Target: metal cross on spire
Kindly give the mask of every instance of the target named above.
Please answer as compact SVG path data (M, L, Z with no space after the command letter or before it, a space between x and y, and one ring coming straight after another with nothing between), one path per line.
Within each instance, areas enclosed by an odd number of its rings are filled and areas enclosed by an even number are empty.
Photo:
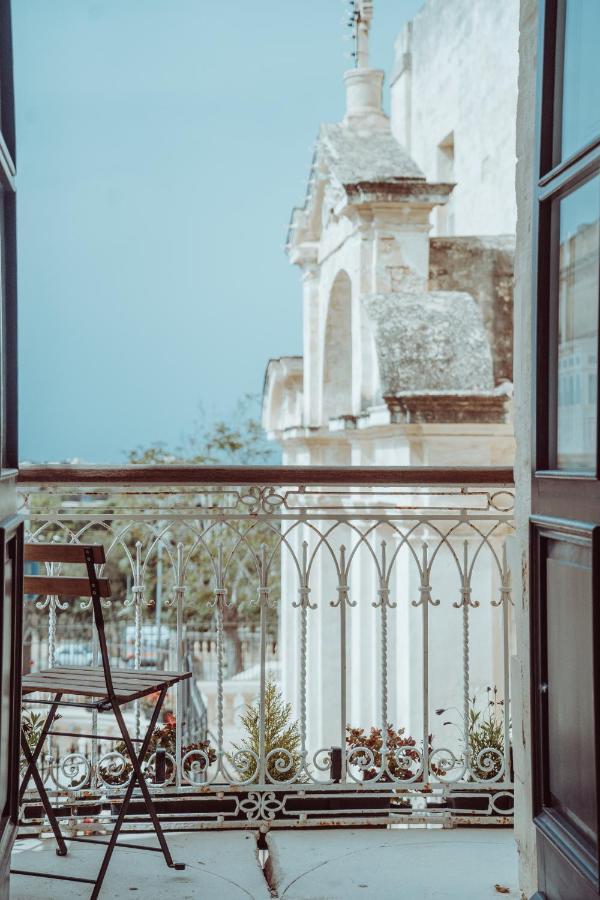
M358 68L367 68L369 63L369 53L368 42L370 25L373 15L373 0L352 0L351 5L351 23L354 31L355 51L354 49L355 66Z

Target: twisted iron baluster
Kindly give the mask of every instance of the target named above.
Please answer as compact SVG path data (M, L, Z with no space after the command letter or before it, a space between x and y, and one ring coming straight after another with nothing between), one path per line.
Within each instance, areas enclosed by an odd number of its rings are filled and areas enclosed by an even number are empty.
M136 556L134 576L134 580L132 591L134 606L134 669L139 670L141 666L141 610L144 594L141 554L142 550L142 545L141 541L136 541ZM135 700L134 704L135 724L136 738L140 738L141 728L141 709L139 700Z
M463 615L463 708L466 770L470 770L471 762L471 750L469 740L470 683L470 608L471 604L470 599L471 595L470 578L468 563L468 543L465 539L463 560L464 564L464 570L462 574L462 587L461 591Z
M266 641L267 609L269 597L268 580L268 569L266 559L266 547L262 543L259 561L259 576L258 599L260 606L260 686L259 709L259 783L263 785L266 781L265 716L266 665Z
M224 755L224 651L223 628L223 609L226 599L226 590L224 584L224 577L222 548L219 544L217 561L216 584L214 593L217 618L217 719L218 765L222 766Z
M180 541L177 546L174 598L176 605L176 636L179 672L183 672L185 667L183 633L183 607L185 588L183 581L184 576L183 555L184 544ZM179 788L182 783L181 761L182 757L182 718L184 714L183 703L183 682L179 681L176 686L176 695L175 699L176 709L175 727L176 731L176 783ZM191 714L186 709L186 715Z

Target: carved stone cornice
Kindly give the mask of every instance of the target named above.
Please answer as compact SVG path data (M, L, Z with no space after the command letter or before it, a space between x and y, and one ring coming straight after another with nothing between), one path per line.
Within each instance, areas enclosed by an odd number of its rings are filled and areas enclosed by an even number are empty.
M409 393L383 397L390 411L391 421L398 424L455 423L501 424L506 423L508 418L507 404L508 394L495 392L483 393L451 393L447 394Z

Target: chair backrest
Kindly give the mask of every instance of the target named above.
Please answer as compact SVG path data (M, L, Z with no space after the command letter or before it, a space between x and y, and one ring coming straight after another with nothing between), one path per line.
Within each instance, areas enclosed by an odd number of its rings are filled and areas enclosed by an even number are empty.
M113 693L110 665L104 627L101 599L111 597L110 584L108 578L97 576L95 566L105 564L105 553L102 545L45 543L25 543L24 548L24 562L85 564L88 577L78 577L58 575L24 575L24 593L71 597L90 597L92 601L95 625L98 633L102 664L109 693Z
M106 578L98 578L90 579L88 571L88 577L78 577L59 575L24 575L24 593L68 597L92 597L94 591L93 579L96 582L98 595L104 598L111 597L110 581ZM56 543L25 543L24 548L24 561L44 563L70 563L87 565L88 555L96 565L106 563L103 545L60 544Z
M99 564L105 563L104 547L100 544L85 544L37 543L30 542L24 544L24 557L26 561L80 563L85 564L86 560L85 550L92 551L94 563Z

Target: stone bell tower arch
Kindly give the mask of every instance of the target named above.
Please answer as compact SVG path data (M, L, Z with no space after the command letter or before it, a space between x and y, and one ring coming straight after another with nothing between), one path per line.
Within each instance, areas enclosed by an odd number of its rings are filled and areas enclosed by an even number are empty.
M345 270L340 270L334 280L330 291L325 322L322 351L321 419L323 423L331 418L352 414L352 286L350 278Z

